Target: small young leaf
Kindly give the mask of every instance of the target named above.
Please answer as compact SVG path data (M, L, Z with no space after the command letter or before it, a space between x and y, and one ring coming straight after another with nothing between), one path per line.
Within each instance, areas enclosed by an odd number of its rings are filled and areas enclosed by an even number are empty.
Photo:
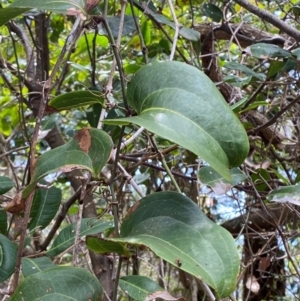
M55 256L61 253L74 244L75 235L75 231L77 223L75 222L62 230L56 238L53 243L51 247L46 254L49 256ZM93 218L85 218L81 220L80 237L87 235L91 235L100 233L113 226L113 222L107 221L109 222L103 222L97 219Z
M0 235L0 282L2 282L9 278L13 273L15 269L16 260L17 254L17 246L12 242L5 236L1 234Z
M232 179L231 181L226 180L210 167L208 166L207 166L205 167L200 168L199 173L199 178L202 183L207 185L210 186L217 195L221 195L224 194L234 186L244 180L248 177L241 171L237 168L231 169L230 172Z
M68 300L85 301L97 301L102 300L103 294L103 290L100 283L97 278L84 269L72 267L56 267L37 273L33 274L25 279L17 288L10 301L39 300L47 300L64 301Z

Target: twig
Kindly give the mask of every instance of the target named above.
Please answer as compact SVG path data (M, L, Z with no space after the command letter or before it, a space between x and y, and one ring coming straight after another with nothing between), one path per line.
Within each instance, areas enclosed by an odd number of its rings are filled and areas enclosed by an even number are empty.
M42 251L46 249L50 243L65 217L70 207L74 204L77 199L79 199L81 192L81 186L67 201L63 203L62 208L56 219L55 224L54 224L45 240L41 245L40 247Z
M250 12L256 15L263 20L268 22L278 28L282 31L289 35L293 38L298 42L300 42L300 31L297 30L286 22L282 21L269 11L260 9L259 7L252 4L246 0L233 0L237 3L246 9Z
M215 301L216 299L214 295L209 287L206 283L201 280L197 278L197 280L199 284L203 290L210 301Z
M269 121L264 124L260 126L255 128L256 129L250 130L256 132L266 128L270 126L276 122L278 118L284 114L284 113L298 102L299 102L300 98L300 96L298 96L291 102L281 110L272 117Z
M157 144L153 135L151 135L150 138L151 142L153 146L160 155L161 157L162 163L165 169L166 169L166 173L167 173L176 189L180 194L181 192L181 190L173 175L166 162L164 156L159 150Z
M64 57L66 53L66 52L71 51L76 42L83 32L82 21L79 15L76 19L71 31L67 38L63 48L62 49L59 58L58 58L54 67L52 70L51 74L46 82L46 87L51 91L56 85L58 81L56 81L52 86L52 81L56 74L59 69L63 63Z
M172 0L168 0L168 3L170 7L171 12L175 26L175 31L173 40L171 53L170 56L170 61L172 61L174 57L176 50L177 46L177 42L179 33L179 25L174 8L173 3L172 5Z

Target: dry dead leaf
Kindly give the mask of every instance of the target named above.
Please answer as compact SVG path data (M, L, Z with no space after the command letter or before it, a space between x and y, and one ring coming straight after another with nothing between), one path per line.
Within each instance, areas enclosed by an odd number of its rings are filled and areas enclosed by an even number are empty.
M77 133L74 138L78 141L78 144L80 148L83 152L88 153L91 145L91 136L88 128L84 128L77 132Z
M160 298L164 300L172 300L185 301L186 299L182 297L176 298L171 295L170 295L168 291L157 291L157 292L150 294L146 297L145 301L149 301L158 298Z
M16 195L11 201L6 203L6 205L2 204L2 206L4 209L6 211L14 214L19 213L24 211L25 207L25 203L26 199L22 198L22 191L19 191Z
M85 4L87 12L91 11L91 10L97 6L100 2L100 0L86 0L86 6Z

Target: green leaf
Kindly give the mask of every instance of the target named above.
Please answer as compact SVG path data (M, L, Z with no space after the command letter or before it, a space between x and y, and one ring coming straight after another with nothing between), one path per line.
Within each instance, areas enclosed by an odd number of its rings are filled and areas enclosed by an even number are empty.
M282 203L291 203L300 206L300 186L298 185L293 185L289 186L281 187L272 191L267 197L268 200L273 202Z
M158 192L150 195L142 199L138 205L133 207L130 214L126 216L121 226L121 238L115 238L110 240L126 243L147 246L160 257L170 263L202 280L212 287L216 292L219 298L223 298L230 295L235 289L237 277L239 269L239 258L235 243L230 233L207 218L205 215L193 201L179 193L173 192Z
M270 58L274 58L278 57L287 58L292 57L292 53L289 51L283 49L276 45L265 43L258 43L250 46L250 50L252 55L255 57L262 59Z
M220 22L223 18L223 13L220 8L213 4L209 3L204 3L202 6L202 8L204 15L210 18L215 22Z
M15 268L17 253L17 246L12 242L5 236L1 234L0 235L0 282L2 282L9 278L14 272Z
M86 169L90 171L95 178L99 178L100 173L110 156L113 144L109 135L101 130L90 128L84 128L75 135L74 139L64 145L51 150L41 155L37 160L34 172L31 179L31 183L25 188L22 194L23 198L27 197L32 190L40 180L50 173L58 171L67 172L76 169Z
M8 7L11 8L28 8L34 8L42 10L46 10L57 13L69 15L77 15L81 13L85 13L85 1L83 0L42 0L44 1L38 0L16 0Z
M111 253L115 253L123 255L127 257L131 257L130 251L128 250L124 244L100 238L92 237L87 237L86 242L87 247L91 250L96 253L102 254Z
M188 28L183 26L180 26L179 33L182 37L190 41L199 41L200 37L200 33L197 31L193 29ZM172 22L166 17L161 14L152 12L153 11L147 11L148 14L152 15L153 18L158 22L169 26L175 30L176 27L175 26L174 22Z
M33 300L48 301L52 300L59 301L75 300L78 301L97 301L102 300L103 294L103 290L100 283L97 278L84 269L72 267L56 267L32 275L26 278L18 287L10 300L15 301Z
M270 78L276 75L281 71L283 71L284 63L283 61L273 60L270 63L270 65L268 69L267 76L269 78Z
M9 178L4 176L0 176L0 193L1 195L7 192L14 187L14 182Z
M137 124L162 137L170 140L193 152L207 162L220 174L225 178L230 179L229 167L237 167L242 163L248 154L249 146L247 135L242 125L211 80L203 73L196 68L183 63L176 62L153 63L140 69L133 78L128 87L127 94L127 100L139 116L105 121L112 124L131 122Z
M22 272L25 278L33 274L44 271L51 268L55 267L55 265L51 260L49 257L40 257L38 258L22 258Z
M36 190L34 197L31 211L30 216L31 220L28 227L30 231L38 227L44 229L52 220L55 216L59 208L62 196L61 190L55 187L52 187L48 189L40 189Z
M119 281L119 285L123 291L124 291L133 299L138 301L151 300L155 298L159 298L167 300L177 300L177 298L172 297L168 292L161 287L154 281L148 277L135 275L121 277Z
M51 247L46 254L49 256L55 256L61 253L74 244L76 224L78 224L75 222L62 230L56 238L53 243ZM109 221L104 222L99 220L95 218L84 218L81 222L80 233L80 237L87 235L91 235L100 233L113 226L113 222Z
M248 178L244 173L237 168L231 169L230 172L232 180L230 181L226 180L210 167L207 166L205 167L200 168L199 173L199 178L202 183L207 185L212 188L212 189L217 195L221 195L224 194L234 186L239 183Z
M246 66L238 63L236 62L227 62L224 67L229 69L232 70L237 70L241 71L247 75L248 76L252 76L258 79L259 80L264 81L266 77L265 74L255 72Z
M97 103L103 104L104 102L103 93L102 93L98 91L74 91L76 92L71 92L57 96L49 101L49 106L50 106L59 111L64 110L68 110L74 108L79 108L83 106L89 105Z
M122 32L122 36L131 34L133 32L136 30L136 26L135 25L133 16L129 15L125 15L124 18L124 24ZM114 38L117 38L119 30L120 24L120 16L111 16L107 18L108 23ZM106 31L104 29L104 33L107 35Z
M7 230L7 215L6 211L4 211L1 207L0 210L0 233L5 234L6 234Z
M30 10L30 8L22 8L10 7L10 6L6 8L0 8L0 26L2 26L12 19Z

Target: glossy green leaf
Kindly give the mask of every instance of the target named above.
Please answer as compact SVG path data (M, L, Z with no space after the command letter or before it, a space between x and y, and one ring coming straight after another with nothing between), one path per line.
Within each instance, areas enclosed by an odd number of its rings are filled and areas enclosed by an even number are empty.
M119 284L120 288L128 294L132 298L137 301L153 300L153 299L157 298L165 300L179 300L173 297L165 290L161 287L154 281L148 277L136 275L132 275L130 276L120 277Z
M101 130L90 128L91 129L85 128L79 131L78 131L73 140L61 146L46 152L39 157L35 165L35 169L31 179L31 183L23 190L23 198L27 197L32 190L40 180L50 173L58 171L67 172L76 169L85 169L90 171L95 178L98 178L102 169L105 165L110 156L113 144L111 139L108 134Z
M10 7L10 6L6 8L0 8L0 26L4 25L5 24L12 19L30 10L30 8L22 8Z
M28 228L32 230L38 227L44 229L52 220L55 216L59 208L61 201L62 195L61 190L55 187L52 187L48 189L40 189L36 190L34 197L31 211L30 216L31 219Z
M204 15L210 18L215 22L220 22L223 18L223 13L221 9L215 5L211 3L204 3L202 6L202 8Z
M0 176L0 193L1 195L7 192L14 187L14 182L9 178L5 176Z
M291 203L300 206L300 186L298 185L291 185L293 186L289 186L281 187L272 191L267 197L268 200L273 202L282 203Z
M31 275L36 273L44 271L51 268L55 267L55 265L51 260L49 257L39 257L37 258L22 258L22 272L24 277L26 278Z
M265 43L258 43L250 46L251 55L258 58L262 59L271 58L277 58L275 57L283 58L287 58L292 56L291 52L283 49L280 47L276 45Z
M158 192L150 195L142 199L138 205L133 207L130 212L125 218L121 226L121 238L115 238L110 240L127 243L147 246L160 257L172 264L202 280L212 287L215 290L218 297L223 298L231 294L235 288L239 267L239 258L235 243L230 233L210 220L205 215L193 201L181 194L174 192Z
M238 70L244 73L248 76L252 76L258 79L259 80L264 81L266 77L264 74L256 72L244 65L240 64L236 62L227 62L224 67L229 69L232 70Z
M7 230L7 212L2 209L4 208L0 208L0 233L5 234L6 234Z
M247 177L242 171L237 168L231 169L230 172L232 180L230 181L226 180L210 167L207 166L205 167L200 168L199 173L199 178L202 183L207 185L212 188L212 189L217 195L221 195L224 194L234 186L239 183L246 179L247 179Z
M12 242L5 236L1 234L0 235L0 282L2 282L9 278L14 272L15 268L17 253L17 246Z
M49 256L55 256L61 253L74 244L75 235L75 231L77 223L76 222L64 228L59 234L54 241L51 247L46 254ZM109 221L104 222L99 220L95 218L85 218L81 220L80 237L87 235L91 235L100 233L113 226L113 222Z
M84 269L72 267L56 267L32 275L26 278L17 288L10 300L15 301L33 300L48 301L52 300L59 301L75 300L78 301L97 301L102 300L103 294L103 290L100 283L97 278Z
M69 15L77 15L81 13L85 13L85 1L83 0L42 0L44 1L38 0L16 0L8 7L11 8L34 8L42 10L45 10L57 13Z
M83 106L89 105L97 103L103 104L104 102L103 93L102 93L98 91L73 91L75 92L71 92L64 94L60 95L50 100L48 105L59 111L64 110L68 110L74 108L79 108Z
M131 257L130 251L128 250L124 244L100 238L94 237L87 237L86 242L87 247L91 250L96 253L102 254L111 253L115 253L123 255L127 257Z
M247 135L243 127L211 80L203 73L196 68L183 63L175 62L164 62L147 65L138 71L128 86L127 97L129 103L139 116L105 121L113 124L131 122L137 124L162 137L170 140L193 152L206 161L219 173L225 178L230 179L229 167L237 167L242 163L248 154L249 146Z

